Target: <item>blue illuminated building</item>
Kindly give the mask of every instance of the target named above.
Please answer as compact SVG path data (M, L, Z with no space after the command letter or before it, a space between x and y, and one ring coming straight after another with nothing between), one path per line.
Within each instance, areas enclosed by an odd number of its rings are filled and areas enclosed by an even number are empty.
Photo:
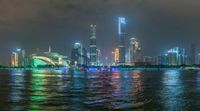
M167 51L169 52L167 52L168 58L168 64L171 65L181 65L185 64L185 58L186 60L185 56L186 58L185 49L183 48L182 48L177 47L173 48Z
M125 64L125 63L126 59L125 61L126 55L125 43L126 31L126 19L123 17L119 17L118 20L118 28L119 42L119 64Z
M157 57L157 65L183 65L188 63L186 61L187 57L185 51L185 49L184 48L174 47L176 48L169 49L166 53L161 55Z
M168 65L167 54L162 54L160 55L155 57L154 60L154 65Z

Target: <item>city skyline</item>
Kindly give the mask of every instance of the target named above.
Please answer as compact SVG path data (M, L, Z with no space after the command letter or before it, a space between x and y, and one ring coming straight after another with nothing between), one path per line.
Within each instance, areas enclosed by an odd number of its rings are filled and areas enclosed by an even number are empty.
M200 0L0 0L0 85L1 89L0 96L0 111L39 111L105 111L196 111L200 111L200 30Z
M159 52L159 54L151 56L141 54L144 52L141 48L142 45L140 43L140 46L137 40L136 44L133 42L138 38L130 38L131 36L127 35L130 33L126 31L127 29L127 22L125 17L118 17L118 35L116 44L118 44L114 47L119 48L119 60L117 64L114 65L143 65L147 64L152 65L161 65L163 64L162 61L161 61L156 64L156 62L152 60L153 58L158 57L161 55L165 55L164 56L170 51L168 51L167 50ZM81 44L81 50L85 50L85 55L82 55L83 52L80 52L80 55L86 57L84 61L86 62L83 64L82 58L80 62L76 61L74 61L74 62L78 62L78 64L86 65L90 65L95 66L97 65L97 58L96 60L97 53L99 49L97 49L97 45L96 45L98 41L96 41L96 25L91 24L90 27L90 35L89 40L86 44L82 44L82 42L79 39L79 42L75 42L74 44ZM197 60L199 59L198 54L199 54L197 50L196 49L196 44L191 44L190 48L191 49L185 52L184 50L185 55L189 56L188 57L188 63L184 62L180 64L177 63L177 65L186 64L195 64L199 63ZM16 59L16 53L20 51L18 50L21 50L21 48L15 48L17 49L13 49L13 51L11 55L11 59L5 64L1 64L3 65L14 66L18 66L18 59ZM113 51L110 52L112 53L108 56L104 56L98 59L102 61L98 61L105 64L101 64L103 65L109 65L113 64L113 55ZM139 52L132 55L133 52L130 52L130 49L132 47L138 47L137 51L138 50ZM67 55L68 59L71 58L73 62L73 58L73 52L71 52L71 55ZM134 62L130 62L132 61L131 58L135 56L139 56L135 58ZM35 52L39 51L43 51L39 49L41 48L36 48ZM32 53L27 54L27 58L28 57L32 55ZM120 47L123 47L122 51L120 54ZM170 65L172 65L169 60L167 64ZM51 51L51 45L50 45L48 50ZM146 58L148 62L148 60L152 62L150 63L145 61ZM86 48L82 49L83 48L82 45L85 45ZM13 65L14 62L17 65ZM95 55L95 57L91 57ZM135 50L134 49L131 49L131 50ZM130 44L128 43L129 41L130 43ZM137 45L135 46L134 45L133 44ZM24 50L23 50L24 52L26 51ZM174 66L176 64L175 62ZM180 46L175 46L178 47ZM108 61L109 58L109 63ZM24 66L26 65L21 65Z
M17 1L15 2L9 2L9 0L0 0L0 7L5 10L0 11L1 16L0 21L1 25L0 30L0 39L1 43L0 47L1 63L10 58L9 54L17 48L23 48L30 54L38 48L45 50L51 44L52 49L58 51L64 55L69 56L74 42L81 41L85 44L88 44L88 40L90 32L88 26L91 24L97 24L97 45L105 57L109 56L112 50L116 48L117 44L118 31L117 26L117 20L120 15L127 19L127 31L131 37L134 36L141 42L145 55L153 56L169 48L178 46L186 48L188 50L191 44L195 43L198 54L200 40L198 39L199 35L198 31L200 24L198 20L200 13L198 12L199 6L199 1L186 1L182 2L179 0L174 1L170 0L167 2L160 2L156 0L149 1L147 2L135 0L136 1L128 0L115 0L96 1L86 0L84 6L79 7L82 1L68 1L66 2L62 1L51 2L48 0L41 2L32 1L22 3ZM62 3L62 7L55 7L61 5ZM175 8L178 4L179 8ZM187 9L184 7L192 7Z

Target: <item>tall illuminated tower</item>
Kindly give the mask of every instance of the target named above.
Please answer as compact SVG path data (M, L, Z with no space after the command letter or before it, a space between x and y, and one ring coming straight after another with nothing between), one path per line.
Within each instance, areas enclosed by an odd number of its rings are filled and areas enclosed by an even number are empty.
M97 65L97 54L96 39L96 25L92 25L94 24L90 25L91 34L90 37L90 47L89 45L90 49L90 65L93 66Z
M125 53L126 51L125 47L125 43L126 29L126 19L123 17L119 17L118 20L118 27L119 41L119 64L125 64L125 55L126 57Z

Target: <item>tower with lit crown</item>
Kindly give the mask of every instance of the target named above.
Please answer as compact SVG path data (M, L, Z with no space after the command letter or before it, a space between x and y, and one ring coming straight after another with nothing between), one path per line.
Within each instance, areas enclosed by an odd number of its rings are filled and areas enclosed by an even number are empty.
M90 46L89 44L90 52L90 65L93 66L97 65L97 53L96 38L96 25L92 25L94 24L90 25L91 34L90 37Z
M118 20L118 27L119 41L119 64L125 64L125 57L126 59L125 55L126 57L125 52L126 52L125 45L126 30L126 19L123 17L119 17Z

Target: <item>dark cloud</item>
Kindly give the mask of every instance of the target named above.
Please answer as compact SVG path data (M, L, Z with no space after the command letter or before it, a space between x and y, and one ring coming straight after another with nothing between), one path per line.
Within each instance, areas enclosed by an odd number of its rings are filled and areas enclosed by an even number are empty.
M117 37L117 16L125 16L128 20L128 31L130 36L134 35L141 41L145 54L150 55L158 54L158 53L167 48L174 46L182 46L187 48L192 42L196 43L200 42L199 36L200 22L200 0L0 0L0 38L1 42L0 47L0 54L8 59L8 54L11 49L15 47L25 47L29 53L30 52L38 47L44 50L51 44L55 49L64 54L69 55L72 43L76 41L82 41L87 46L89 34L89 25L93 23L98 25L97 30L98 44L104 55L108 56L113 48L116 47Z

